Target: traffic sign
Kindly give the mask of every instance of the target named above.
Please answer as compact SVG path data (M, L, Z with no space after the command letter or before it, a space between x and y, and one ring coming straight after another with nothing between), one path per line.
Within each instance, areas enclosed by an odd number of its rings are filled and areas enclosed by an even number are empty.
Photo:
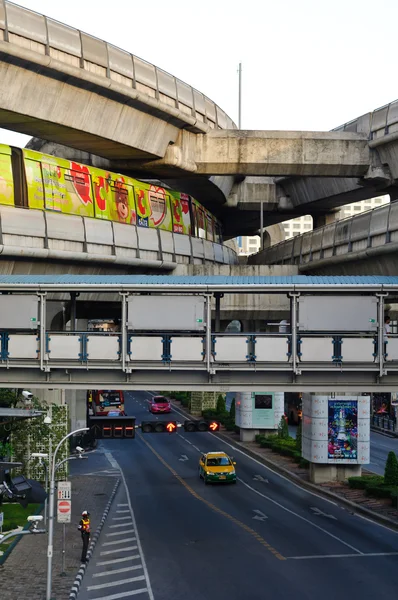
M58 500L57 513L57 522L60 523L70 523L71 521L71 501L69 500Z
M58 481L58 500L70 500L71 498L71 482L67 481L62 482L61 480L59 483Z

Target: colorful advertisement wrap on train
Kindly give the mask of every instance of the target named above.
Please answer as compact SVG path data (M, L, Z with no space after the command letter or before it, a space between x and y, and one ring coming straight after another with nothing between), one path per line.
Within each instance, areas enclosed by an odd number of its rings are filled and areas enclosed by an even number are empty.
M358 457L357 451L358 431L358 421L357 414L358 410L356 401L330 400L328 402L328 459L351 459L356 461Z
M12 170L11 161L11 150L8 146L0 145L0 203L7 205L14 205L14 190Z
M213 216L196 201L186 194L164 188L160 186L139 181L122 175L33 151L24 148L23 157L27 187L27 203L29 208L102 219L148 228L158 228L171 232L187 235L194 235L212 241L219 241L219 225ZM0 195L0 203L13 203L13 184L11 162L11 149L6 147L3 156L0 147L0 159L3 166L0 193L3 189L4 202ZM191 224L193 216L195 225Z

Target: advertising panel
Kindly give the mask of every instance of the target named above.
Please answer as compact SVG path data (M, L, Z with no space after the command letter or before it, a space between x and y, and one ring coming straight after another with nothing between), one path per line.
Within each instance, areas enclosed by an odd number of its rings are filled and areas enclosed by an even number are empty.
M188 198L185 194L181 194L177 192L170 192L171 204L172 208L173 226L173 232L183 234L190 234L190 223L189 202Z
M14 191L12 170L11 163L11 149L6 146L0 145L0 204L10 205L14 205Z
M90 167L64 159L57 158L28 150L24 150L24 160L28 191L28 202L30 208L44 208L63 213L94 217L94 208L91 181Z
M340 400L328 399L328 462L334 459L339 460L343 459L357 461L358 457L358 402L351 400Z
M137 182L136 191L137 217L137 224L142 227L158 228L163 230L172 231L172 224L170 202L170 198L164 188L158 186L145 184L142 182Z
M90 167L90 171L92 179L95 202L95 216L97 218L135 225L136 223L136 214L133 185L134 181L127 177L107 172L96 168Z

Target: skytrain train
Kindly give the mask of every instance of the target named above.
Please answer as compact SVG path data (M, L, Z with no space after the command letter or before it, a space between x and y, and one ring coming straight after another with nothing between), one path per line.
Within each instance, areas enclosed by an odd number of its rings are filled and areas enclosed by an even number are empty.
M27 149L21 149L0 144L0 205L5 205L37 210L53 211L105 220L109 220L141 227L157 228L184 235L190 235L222 244L222 230L220 222L206 209L189 195L144 182L122 175Z

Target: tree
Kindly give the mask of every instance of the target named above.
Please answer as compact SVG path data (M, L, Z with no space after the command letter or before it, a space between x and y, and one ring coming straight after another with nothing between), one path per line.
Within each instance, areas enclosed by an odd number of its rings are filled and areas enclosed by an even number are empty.
M15 407L18 401L18 397L19 395L17 390L13 389L5 388L1 388L0 391L0 407Z
M300 419L297 429L296 436L296 450L300 452L301 454L302 450L302 423Z
M278 437L282 439L287 439L289 438L289 434L287 421L285 417L285 415L284 414L281 418L278 428Z
M217 399L217 405L216 407L217 413L221 414L226 412L226 405L225 400L222 394L219 394L218 398Z
M230 409L230 413L231 421L232 419L235 424L236 407L235 409L235 398L233 398L231 404Z
M384 479L384 483L389 486L398 486L398 461L395 452L390 451L388 455L385 467Z

